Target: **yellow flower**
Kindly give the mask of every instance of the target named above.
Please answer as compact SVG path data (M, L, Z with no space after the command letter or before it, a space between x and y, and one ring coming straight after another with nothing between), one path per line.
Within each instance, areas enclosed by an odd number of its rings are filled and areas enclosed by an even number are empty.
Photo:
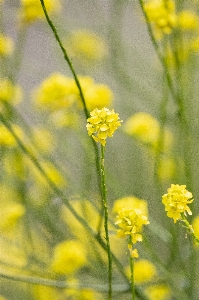
M21 217L25 214L25 210L24 206L18 203L11 202L9 203L4 203L4 206L1 207L0 216L0 229L2 230L6 230L11 228L16 225L16 224Z
M124 126L124 130L127 134L132 136L143 143L153 148L153 149L157 149L159 143L160 135L160 125L158 121L151 115L147 113L143 112L139 112L128 118ZM171 148L173 137L172 133L167 128L163 130L164 137L164 141L163 148L166 152L167 151Z
M175 4L173 0L169 0L165 2L164 0L149 0L144 4L144 8L149 20L152 24L157 32L157 36L158 35L161 37L162 34L170 34L175 26L176 26Z
M17 143L15 139L8 129L3 125L0 125L0 146L10 147L14 147L18 144ZM16 125L14 125L12 126L13 130L17 136L21 139L23 138L23 133L21 129L21 128Z
M70 107L76 98L74 94L75 89L75 85L74 80L63 75L59 73L53 73L53 74L44 80L41 84L33 93L33 99L38 107L42 109L47 109L50 111L55 111L61 109Z
M123 208L126 207L134 209L137 209L141 211L144 215L148 216L148 212L147 201L131 196L130 197L126 197L118 199L114 201L113 210L112 208L113 213L116 213Z
M162 157L159 163L158 168L158 175L161 180L165 182L170 180L174 176L176 169L176 165L173 159L169 157Z
M91 117L87 119L88 123L86 126L88 131L88 134L92 136L95 141L100 143L104 146L105 146L107 137L112 137L116 129L120 126L122 121L119 119L119 115L112 110L110 112L110 110L106 108L102 108L101 110L95 109L90 113Z
M193 220L192 224L195 235L199 238L199 216L196 216Z
M78 270L85 265L87 261L86 258L86 253L84 248L80 242L72 240L68 241L68 240L60 243L54 248L54 252L52 261L52 265L51 265L54 272L65 275L69 275L74 272Z
M88 110L92 110L95 108L101 109L106 106L107 107L109 107L111 105L113 97L113 94L110 88L107 86L103 84L94 84L89 87L89 88L85 90L84 94Z
M145 291L146 294L149 298L149 300L166 300L170 299L171 293L170 289L165 285L164 284L158 285L153 285L146 288Z
M40 1L36 0L21 0L21 7L19 11L19 17L22 22L29 23L36 20L40 19L44 19L45 17ZM58 0L45 0L44 2L48 13L56 13L60 10L61 6L60 1Z
M14 49L14 44L13 40L9 37L2 34L0 34L0 56L7 56L12 54Z
M192 195L192 193L186 190L186 185L184 185L172 184L170 188L168 188L167 193L162 196L162 202L165 206L165 211L167 211L167 216L174 219L175 224L177 220L181 219L181 215L182 213L186 214L186 211L190 216L192 213L190 209L187 205L188 204L193 202Z
M121 228L117 230L117 236L121 238L123 238L127 236L131 236L132 238L132 242L134 245L137 241L138 242L142 241L142 236L141 234L142 230L142 226L145 225L149 224L149 223L146 216L142 214L141 210L129 208L127 207L128 208L124 208L119 211L117 217L116 215L117 221L114 223L120 227Z
M145 283L149 281L154 279L157 274L157 272L155 266L149 261L145 259L140 259L142 260L135 261L134 264L134 280L136 284L140 284ZM130 277L131 271L130 273L130 269L129 265L126 269L126 272L129 277Z
M9 80L5 78L0 80L0 102L2 101L6 101L11 103L12 104L16 104L20 102L22 98L23 95L22 90L19 85L13 85L13 83Z
M195 30L199 28L199 19L198 15L191 11L187 10L182 10L178 15L177 21L178 27L182 30Z
M33 136L33 139L36 146L37 147L42 151L45 152L52 152L55 144L52 136L51 132L43 128L39 127L35 127L32 132Z
M105 43L102 38L97 35L93 32L86 30L78 30L72 32L67 40L67 45L68 45L70 50L71 50L72 55L76 56L76 57L89 62L91 61L95 61L103 59L107 53L107 47Z
M32 290L33 295L35 300L44 300L48 299L59 300L60 298L60 291L57 289L53 287L47 286L37 285L33 285Z

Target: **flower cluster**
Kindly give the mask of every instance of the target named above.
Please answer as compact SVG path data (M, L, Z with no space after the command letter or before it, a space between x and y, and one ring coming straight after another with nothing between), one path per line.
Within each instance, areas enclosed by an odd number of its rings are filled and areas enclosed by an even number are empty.
M182 213L186 214L186 211L190 216L192 213L190 209L187 204L192 203L193 201L192 197L192 193L186 190L186 185L184 185L172 184L170 188L166 191L169 193L163 195L162 198L162 202L165 206L165 211L167 211L167 216L174 219L175 224L177 220L181 219L181 215Z
M40 19L44 19L45 17L40 1L36 0L21 0L21 6L19 10L19 17L22 22L26 23L30 23L36 20ZM61 5L59 0L45 0L45 4L46 8L49 13L56 13L60 10L61 6Z
M157 149L159 144L161 129L160 123L153 116L148 113L142 112L138 112L127 119L126 124L125 122L124 130L128 135L132 136L144 144L152 148L153 149ZM163 132L164 136L164 144L163 146L165 151L169 150L171 148L173 137L171 132L166 128L165 128Z
M126 207L127 208L124 208L119 211L117 217L116 215L117 220L114 225L117 225L121 228L117 230L117 237L122 238L129 236L131 241L133 242L128 245L131 257L138 257L137 249L132 250L132 245L133 244L136 244L136 242L141 242L142 240L142 236L141 234L142 230L142 226L145 225L149 224L149 222L146 216L139 210Z
M119 115L112 110L106 109L108 108L104 108L100 110L99 109L95 109L90 113L91 117L87 119L88 122L86 126L88 131L88 134L92 136L95 141L100 143L104 146L105 146L107 137L112 137L116 129L120 126L122 121L119 119Z
M101 60L106 56L107 52L107 47L104 41L101 37L97 35L93 32L88 30L80 30L82 29L71 32L69 37L67 38L66 43L67 47L75 58L79 58L86 62L93 62Z
M54 113L59 111L63 111L63 109L67 109L71 108L73 104L82 109L82 105L78 89L75 80L60 73L53 73L40 84L34 91L33 95L33 99L36 105L41 109L47 109ZM101 109L105 106L110 106L113 98L112 92L108 86L101 84L95 83L93 79L87 76L78 76L79 81L85 98L86 105L89 110L93 110L95 108Z
M11 55L14 49L14 44L13 40L9 37L2 34L0 34L0 56L6 56Z
M169 0L165 2L164 0L149 0L144 4L144 8L146 13L149 20L154 26L156 33L160 37L164 34L170 34L175 26L176 26L177 18L175 12L175 5L173 0Z

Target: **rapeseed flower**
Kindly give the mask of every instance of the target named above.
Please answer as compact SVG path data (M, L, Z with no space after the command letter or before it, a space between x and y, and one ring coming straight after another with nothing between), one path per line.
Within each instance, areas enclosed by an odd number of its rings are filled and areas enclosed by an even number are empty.
M24 23L28 23L28 24L39 19L45 19L45 17L41 4L39 0L21 0L21 6L19 10L19 16L20 20ZM47 10L49 14L59 12L60 8L61 8L61 4L59 0L45 0L45 5Z
M199 216L196 216L193 220L192 225L195 235L199 238Z
M14 49L14 44L13 40L9 37L2 34L0 34L0 56L8 56L12 54Z
M140 210L136 209L128 208L124 208L119 211L117 217L116 215L117 220L114 225L117 225L121 228L117 230L117 236L121 238L123 238L127 236L131 236L132 238L132 242L134 245L137 241L138 242L142 241L142 236L141 234L142 230L142 226L145 225L149 224L149 221L148 221L146 216L142 214Z
M15 139L8 129L3 125L0 125L0 146L9 147L14 147L18 144L17 143ZM23 133L20 127L16 125L13 125L12 128L16 135L21 139L23 138Z
M21 87L18 85L14 85L9 79L5 78L0 80L0 102L2 101L4 102L8 102L12 104L17 104L21 101L23 94Z
M154 26L155 32L157 36L162 37L163 34L170 34L175 26L176 26L177 19L175 11L175 3L173 0L169 0L165 2L164 0L149 0L144 4L144 8L150 23Z
M87 261L86 256L86 252L83 246L79 241L72 240L68 240L62 242L55 246L52 260L52 264L51 264L53 271L59 274L65 275L69 275L83 267L86 263Z
M139 260L134 262L134 280L136 284L140 284L148 282L156 277L157 273L156 269L153 263L145 259L141 259ZM128 267L127 266L126 271L127 274L130 278L130 268Z
M191 30L197 30L199 27L199 18L197 14L196 13L189 10L184 10L180 12L177 17L177 24L180 29L184 31Z
M186 216L186 211L189 215L193 215L188 205L189 204L193 202L192 195L192 193L186 190L186 185L184 185L172 184L170 188L168 188L167 193L162 196L162 202L165 206L165 211L167 211L167 216L174 219L174 223L176 223L176 221L181 219L181 214L185 214Z
M161 129L160 123L153 116L148 113L143 112L139 112L133 115L134 116L129 117L124 125L124 129L125 133L135 138L139 141L155 150L158 149L160 137ZM163 142L163 150L166 151L170 150L173 140L173 136L170 130L164 127L163 132L164 137Z
M149 299L150 300L166 300L170 299L171 293L170 289L164 284L161 284L157 285L152 285L146 288L145 291L146 294Z
M67 38L67 44L72 55L76 57L81 59L86 62L93 62L101 60L106 56L107 52L107 47L103 39L99 36L93 32L88 30L82 29L71 32L69 38Z
M114 110L110 110L106 108L102 108L101 110L97 109L95 109L90 113L91 117L87 119L87 125L86 125L88 132L89 135L92 136L95 141L100 143L104 146L105 146L107 137L112 137L116 129L120 126L122 121L119 118L119 117L118 113L115 113Z
M15 226L17 223L25 213L25 209L23 205L19 203L9 202L11 203L3 203L5 204L1 207L0 218L0 229L3 230L7 230Z
M126 197L115 200L113 206L112 211L113 213L117 213L119 211L123 208L126 207L134 209L137 209L141 211L144 215L148 216L148 210L147 201L138 198L133 196L128 196L130 197Z

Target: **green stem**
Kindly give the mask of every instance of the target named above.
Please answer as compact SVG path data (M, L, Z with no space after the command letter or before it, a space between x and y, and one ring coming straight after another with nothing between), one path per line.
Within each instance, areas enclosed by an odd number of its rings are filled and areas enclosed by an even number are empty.
M54 25L48 14L46 7L44 3L44 0L40 0L46 19L62 51L65 59L72 73L76 84L79 91L80 97L82 101L84 112L87 119L89 118L89 114L86 106L86 102L84 96L80 83L75 71L72 63L62 43L58 33L55 26ZM98 180L99 192L100 190L100 180L101 182L100 173L100 164L99 153L98 148L96 143L92 138L92 141L95 153L96 161L96 167Z
M134 275L134 259L131 255L131 253L129 253L129 260L130 264L131 276L130 278L131 282L131 288L132 296L132 300L135 300L135 290ZM129 239L129 243L132 247L132 238L130 235Z
M199 244L199 239L195 234L194 230L192 226L186 218L184 214L182 212L181 216L181 220L183 223L183 228L184 226L187 230L189 234L190 233L191 235L198 244Z
M58 188L54 182L50 179L37 159L28 149L21 140L16 134L13 129L11 124L6 120L1 112L0 113L0 120L8 130L15 139L23 153L31 160L40 173L41 173L52 190L63 202L74 216L91 236L95 237L94 238L102 248L104 251L108 252L107 247L107 246L104 241L99 234L94 232L93 230L88 224L76 211L70 203L63 191ZM126 282L128 283L128 279L124 271L124 269L122 265L115 255L110 251L110 253L117 268L122 275ZM142 300L148 300L148 298L142 291L142 289L136 288L135 291L136 295Z
M145 11L144 6L144 2L143 0L139 0L140 5L146 22L149 35L156 52L157 55L160 61L165 72L166 79L172 95L175 101L178 103L178 100L175 91L174 87L173 82L168 69L167 66L165 59L161 52L158 44L154 36L150 23L149 19Z
M108 229L108 213L107 198L107 194L105 176L105 168L104 164L105 158L105 146L101 145L101 185L103 198L104 212L104 224L106 239L107 244L108 262L108 280L109 284L108 299L111 300L112 298L112 255L110 249L110 245Z

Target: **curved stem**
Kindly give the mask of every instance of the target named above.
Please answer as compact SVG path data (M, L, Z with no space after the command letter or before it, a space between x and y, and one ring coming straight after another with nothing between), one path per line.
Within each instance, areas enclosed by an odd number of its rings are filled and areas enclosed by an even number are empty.
M105 158L105 146L101 145L101 185L103 198L104 212L104 224L106 239L107 244L108 262L108 280L109 284L108 299L111 300L112 298L112 255L110 249L110 245L108 229L108 216L107 197L106 185L105 176L105 168L104 164Z
M64 56L64 58L68 64L69 67L72 73L76 84L79 91L80 97L81 98L86 118L89 118L89 114L86 106L86 102L84 96L80 83L73 66L71 60L70 60L66 50L63 45L60 38L55 26L54 25L48 14L46 7L44 3L44 0L40 0L46 19L62 51ZM95 153L96 161L96 167L98 180L99 192L100 190L100 180L101 182L100 173L100 161L98 148L96 143L92 138L92 141Z

